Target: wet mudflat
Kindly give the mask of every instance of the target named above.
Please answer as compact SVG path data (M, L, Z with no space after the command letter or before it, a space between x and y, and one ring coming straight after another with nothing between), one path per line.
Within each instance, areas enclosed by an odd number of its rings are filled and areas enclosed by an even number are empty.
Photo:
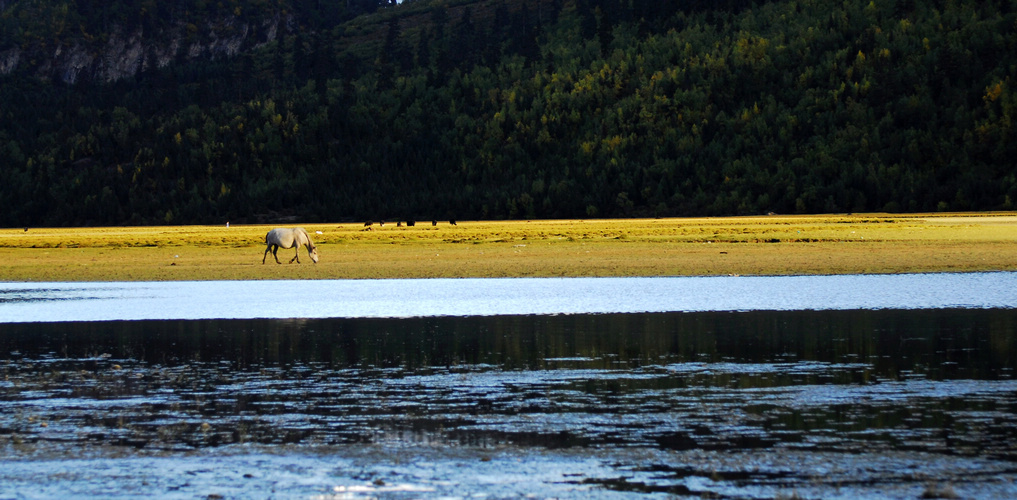
M782 311L362 319L140 321L3 324L0 339L0 497L104 496L341 498L380 497L618 497L669 494L731 498L824 498L1015 497L1017 488L1017 311L1010 309L939 309L927 310Z

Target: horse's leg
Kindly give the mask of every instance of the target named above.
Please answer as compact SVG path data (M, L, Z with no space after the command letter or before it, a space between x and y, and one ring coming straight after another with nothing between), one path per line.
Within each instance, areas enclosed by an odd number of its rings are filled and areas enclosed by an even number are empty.
M278 258L277 254L279 247L278 245L273 245L273 250L272 252L277 264L281 264L281 263Z
M299 252L301 245L297 244L299 245L295 245L295 257L288 262L293 264L294 260L299 264L300 263L299 258Z
M267 258L267 256L270 251L272 247L272 245L271 244L267 245L267 246L263 256L263 264L264 264Z

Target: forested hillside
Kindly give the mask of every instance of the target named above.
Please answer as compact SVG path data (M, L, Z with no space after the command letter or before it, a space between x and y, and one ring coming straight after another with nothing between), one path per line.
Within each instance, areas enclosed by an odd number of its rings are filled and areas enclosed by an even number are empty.
M0 226L252 222L294 218L305 220L668 216L876 211L1009 210L1017 203L1017 1L840 1L480 0L419 0L400 3L329 0L130 1L0 0Z

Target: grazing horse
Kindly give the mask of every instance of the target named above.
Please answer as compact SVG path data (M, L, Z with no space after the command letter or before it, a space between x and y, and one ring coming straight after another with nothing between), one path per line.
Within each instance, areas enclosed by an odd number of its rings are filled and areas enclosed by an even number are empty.
M263 258L263 265L270 250L278 263L282 264L277 257L277 252L280 247L284 249L296 248L296 256L288 262L292 263L295 259L299 263L299 251L301 246L306 246L309 256L315 264L319 261L316 247L311 240L307 232L302 228L276 228L267 233L265 240L267 246Z

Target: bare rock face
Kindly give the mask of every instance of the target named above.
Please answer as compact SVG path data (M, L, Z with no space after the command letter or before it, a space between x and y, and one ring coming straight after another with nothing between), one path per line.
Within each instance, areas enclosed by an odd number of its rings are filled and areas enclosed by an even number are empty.
M104 42L89 43L84 40L63 41L54 47L39 46L0 48L0 74L6 75L22 69L40 77L72 84L82 81L111 82L134 76L144 70L164 67L176 60L215 59L234 56L245 50L253 49L276 39L280 22L279 16L255 25L230 17L205 22L202 26L188 26L180 25L158 33L148 34L139 28L127 33L114 31Z
M0 51L0 74L10 74L17 67L21 57L21 50L18 48L13 48Z
M94 75L97 80L112 81L128 76L136 74L142 69L144 62L143 34L139 31L126 37L117 35L110 38L107 47L97 62Z

